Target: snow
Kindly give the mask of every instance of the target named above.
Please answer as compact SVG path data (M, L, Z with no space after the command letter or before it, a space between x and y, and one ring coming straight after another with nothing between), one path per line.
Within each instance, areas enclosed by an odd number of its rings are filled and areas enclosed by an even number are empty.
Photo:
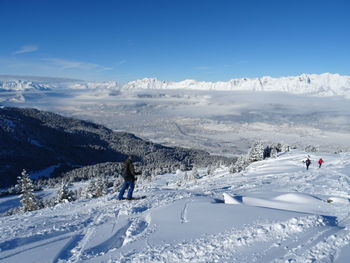
M320 201L320 199L313 196L303 194L299 193L290 193L286 194L280 195L274 198L276 200L278 200L288 202L292 202L302 204L313 205L311 204L318 205Z
M350 149L348 100L350 90L349 77L326 73L321 75L309 74L294 77L246 79L235 79L225 82L205 82L190 80L175 82L166 82L155 79L138 80L122 85L115 82L82 82L69 80L58 83L45 80L8 80L0 82L0 102L10 106L35 107L98 122L110 128L132 132L141 137L170 145L200 148L215 153L230 155L245 152L252 141L262 138L269 142L284 142L301 146L314 145L329 153L308 153L297 151L281 155L276 159L270 159L253 163L242 173L230 174L227 167L219 167L212 176L206 175L207 168L199 169L201 178L190 182L183 182L184 173L180 172L158 176L152 182L137 186L135 196L147 195L146 199L129 202L116 200L116 193L109 192L107 196L97 199L60 204L54 207L0 218L0 262L48 262L348 262L350 243L349 218L350 168L349 153L329 154L335 151ZM0 214L20 205L18 196L0 197ZM58 189L47 189L35 194L47 199L54 196ZM31 175L36 177L50 174L55 165ZM312 161L310 170L306 171L303 161L310 154ZM15 128L16 122L1 118L2 123L9 128ZM326 161L320 170L316 164L320 156ZM33 138L32 143L40 148L41 143ZM75 189L88 182L73 185Z
M38 83L30 81L17 80L1 81L0 79L0 91L22 91L35 90L39 90L43 91L46 90L50 90L50 86L45 84Z
M38 86L43 85L49 86L49 90L32 89L6 90L0 88L0 104L18 107L32 107L57 113L66 116L92 121L106 126L111 129L130 132L142 138L167 145L201 149L211 153L230 156L245 153L253 142L262 138L268 143L281 142L304 148L308 145L320 146L320 151L350 151L350 118L349 97L350 91L349 76L325 73L318 75L312 74L280 78L238 79L220 83L192 81L174 82L166 82L152 79L140 80L122 85L115 82L81 82L75 81L49 82L45 80L23 80ZM20 80L10 80L15 82Z
M319 96L335 96L333 95L344 96L349 98L350 78L349 76L341 76L338 74L323 73L325 74L304 74L297 76L274 78L268 76L260 78L246 79L248 78L236 79L232 79L226 82L207 82L192 80L185 80L177 82L167 82L152 78L147 78L140 80L131 81L123 86L123 90L146 89L181 89L204 90L211 90L234 91L240 90L251 91L275 91L286 92L296 94L307 94Z
M321 199L317 198L313 196L300 193L290 193L279 195L270 199L250 197L240 196L235 196L231 197L224 193L224 200L226 204L241 204L253 206L270 208L286 210L291 211L296 211L317 214L324 215L328 214L327 210L329 206L327 202Z
M112 81L108 82L96 82L78 83L72 84L68 86L71 89L98 89L102 90L105 89L114 90L118 90L120 89L120 85L116 82Z
M337 151L350 149L350 137L349 133L350 121L350 111L348 99L337 97L327 98L269 92L260 92L177 90L143 90L112 96L110 91L90 90L77 90L69 89L54 93L47 92L41 96L37 94L25 94L25 101L16 103L5 102L7 106L33 107L43 110L47 110L67 116L95 122L116 130L128 131L142 138L171 146L179 146L202 149L214 154L229 155L244 153L253 142L262 138L267 142L282 142L303 148L309 145L319 145L322 151Z
M152 181L136 187L134 196L146 195L148 198L132 201L118 201L114 192L100 198L60 204L54 207L0 218L0 262L35 262L348 262L350 241L350 223L349 204L350 183L348 177L350 170L350 153L332 154L328 153L307 153L295 150L275 158L253 163L245 171L235 174L230 174L227 167L220 167L211 175L205 175L206 168L199 169L200 179L177 184L184 177L182 172L157 176ZM326 161L321 169L313 162L308 172L301 161L309 154L312 160L316 160L321 157ZM17 197L0 197L1 207L14 201Z
M90 90L101 91L106 90L113 91L130 91L143 89L162 90L189 90L234 91L270 91L285 92L295 94L305 94L317 96L343 96L350 99L350 77L337 74L324 73L322 74L303 74L299 76L293 76L274 78L267 76L259 78L253 78L249 79L245 78L236 79L232 79L228 81L210 82L199 81L190 79L176 82L171 82L163 81L153 78L146 78L129 82L123 85L114 81L102 82L80 82L63 80L57 83L55 79L51 82L41 80L33 81L17 79L9 80L0 80L0 91L47 91L64 88L76 90Z
M224 203L227 204L236 204L234 205L241 204L242 202L242 198L239 196L235 196L237 195L232 196L226 193L223 193Z

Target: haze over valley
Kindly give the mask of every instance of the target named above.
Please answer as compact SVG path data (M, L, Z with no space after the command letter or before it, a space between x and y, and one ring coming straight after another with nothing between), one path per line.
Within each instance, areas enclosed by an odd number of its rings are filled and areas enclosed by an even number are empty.
M303 148L309 145L314 145L325 151L336 151L350 149L350 109L349 105L350 93L350 77L327 73L319 75L303 75L294 77L251 79L236 79L226 82L207 82L187 81L167 83L154 79L147 79L121 84L114 82L89 82L44 78L30 79L15 77L2 77L0 82L1 104L7 106L30 107L51 111L65 115L92 121L106 126L114 130L131 132L145 139L168 145L202 149L211 153L227 155L236 155L246 152L253 141L260 140L268 142L282 142Z

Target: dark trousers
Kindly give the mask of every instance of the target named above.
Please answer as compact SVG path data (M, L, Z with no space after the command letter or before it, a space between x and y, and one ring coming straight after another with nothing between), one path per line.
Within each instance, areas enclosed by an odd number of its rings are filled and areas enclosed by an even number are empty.
M120 200L122 200L125 190L129 188L127 195L127 199L131 199L132 197L133 192L135 185L134 181L125 181L123 184L123 185L119 193L118 198Z

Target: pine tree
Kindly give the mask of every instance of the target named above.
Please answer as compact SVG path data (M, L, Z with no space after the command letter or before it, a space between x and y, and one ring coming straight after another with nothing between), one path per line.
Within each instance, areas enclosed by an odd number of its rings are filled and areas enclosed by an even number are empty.
M258 141L253 144L248 153L248 160L249 162L253 162L263 160L264 152L264 146L262 142L260 141Z
M276 148L274 146L271 151L271 157L277 158L276 157L278 156L278 152Z
M95 197L99 197L103 196L107 194L107 184L104 176L99 176L95 185Z
M230 172L233 173L241 172L243 170L249 165L249 160L248 162L247 156L243 155L242 155L238 157L236 161L230 168Z
M152 175L150 171L148 170L143 170L141 175L138 176L137 179L138 184L141 184L142 185L151 181L152 179Z
M210 164L207 168L207 175L210 176L214 175L215 173L215 167L212 167Z
M96 184L95 180L91 179L91 180L88 184L85 189L84 188L81 194L83 198L87 199L91 198L95 198L96 196Z
M26 171L27 170L23 170L20 177L18 177L18 184L20 185L21 191L21 207L22 211L26 212L29 211L33 211L39 209L39 203L33 193L34 189L33 183L31 179L29 177Z
M69 190L68 185L67 183L63 182L62 182L61 186L58 192L57 193L55 200L55 204L61 203L65 203L70 202L75 200L75 196L73 192Z
M195 167L192 168L191 175L190 181L191 180L199 179L200 177L197 167L193 166Z
M305 147L305 151L308 152L317 152L319 150L318 146L310 145L309 145Z

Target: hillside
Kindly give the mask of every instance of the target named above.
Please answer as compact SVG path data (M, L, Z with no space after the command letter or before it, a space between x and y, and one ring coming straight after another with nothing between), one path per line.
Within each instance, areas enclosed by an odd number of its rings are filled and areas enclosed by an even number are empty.
M175 147L167 147L147 141L125 132L115 132L103 126L89 122L61 116L57 114L31 109L11 108L5 107L0 109L0 185L5 186L14 184L21 170L25 169L30 172L35 172L52 167L62 168L61 172L82 166L106 162L121 162L129 155L133 155L142 167L177 167L184 165L190 167L194 164L203 164L220 159L225 161L226 158L214 157L203 151L194 150ZM59 172L52 174L58 176Z
M183 180L184 174L180 172L155 177L153 181L136 186L135 196L147 195L146 199L131 201L116 201L116 195L111 190L107 196L97 199L79 201L63 204L37 211L0 218L0 262L24 262L29 257L32 261L44 263L49 262L335 262L347 263L349 258L350 238L349 200L350 186L348 176L350 169L350 153L337 154L317 153L311 154L312 164L307 172L302 162L307 154L300 151L292 151L276 158L253 163L242 173L230 174L225 166L217 168L213 175L208 175L204 169L199 171L201 178L194 181ZM14 197L0 198L1 206L16 201ZM321 157L326 161L320 170L315 163Z

